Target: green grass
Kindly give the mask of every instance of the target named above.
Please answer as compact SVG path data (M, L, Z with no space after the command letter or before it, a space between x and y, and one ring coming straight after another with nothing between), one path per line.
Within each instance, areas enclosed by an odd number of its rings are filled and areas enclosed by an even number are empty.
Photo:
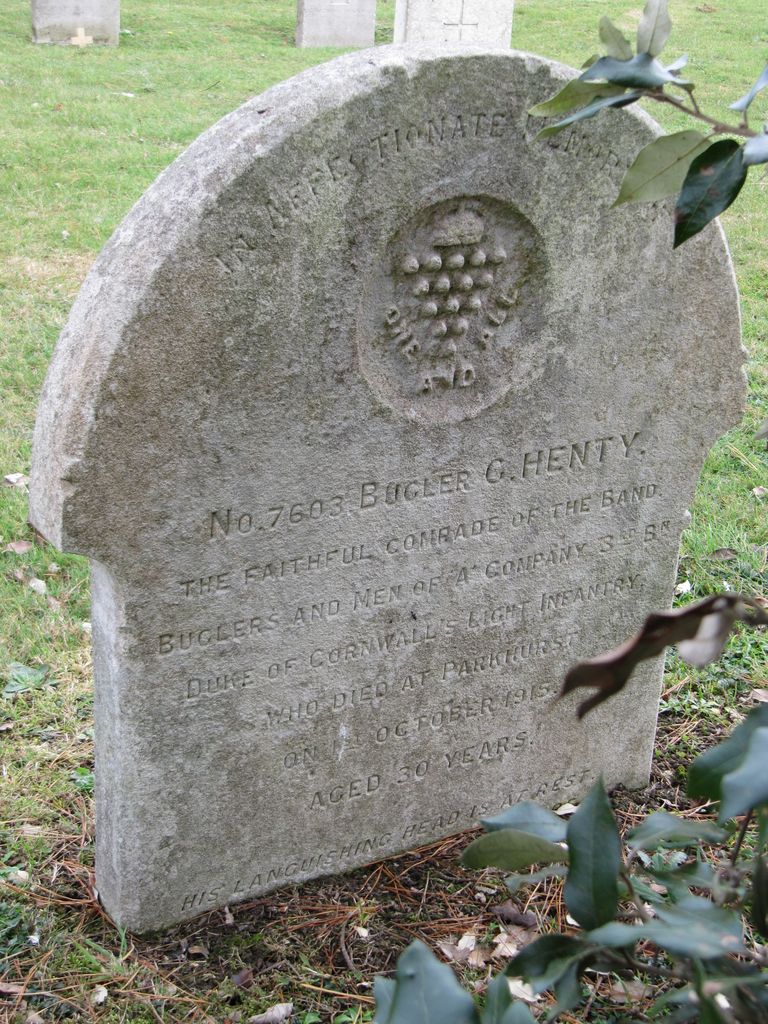
M0 0L0 300L0 474L27 473L36 403L51 350L90 263L127 211L164 167L198 134L251 95L335 53L293 48L295 0L124 0L120 48L81 50L30 45L29 0ZM153 963L105 923L84 916L92 850L89 612L87 565L38 543L27 554L4 553L7 542L34 539L27 525L24 488L0 488L0 695L13 663L49 667L40 685L0 701L0 877L11 883L0 895L0 979L33 969L35 954L45 958L35 985L59 993L33 1006L57 1019L73 1006L99 1022L219 1019L232 1010L230 976L262 949L260 932L249 946L240 933L224 940L215 966L175 987L172 951L152 947ZM768 413L768 184L755 172L725 220L742 295L745 343L749 352L750 403L744 423L715 446L707 461L682 549L681 578L691 580L695 597L726 587L764 596L768 587L768 500L755 497L753 489L768 484L767 447L752 440L755 427ZM763 0L672 0L675 29L667 52L688 51L701 105L728 117L727 105L746 90L768 60L768 30ZM727 726L743 711L750 691L766 683L766 639L741 630L721 665L696 672L670 658L664 712L691 720L691 734ZM514 45L578 66L597 49L597 21L604 12L632 31L641 6L607 0L516 0ZM296 973L278 965L293 956L282 936L269 947L276 964L267 989L250 989L237 1008L244 1018L272 1003L294 999L309 1024L316 1009L324 1022L351 1004L350 1022L370 1020L369 1007L298 991ZM378 42L390 38L394 0L379 0ZM89 995L100 982L124 995L92 1008ZM319 988L328 987L326 964L304 948ZM653 109L669 130L688 125L674 111ZM50 897L27 898L22 870ZM754 124L768 115L768 89L755 103ZM29 579L44 580L47 592L41 595L29 588ZM28 945L28 929L41 936L39 948Z

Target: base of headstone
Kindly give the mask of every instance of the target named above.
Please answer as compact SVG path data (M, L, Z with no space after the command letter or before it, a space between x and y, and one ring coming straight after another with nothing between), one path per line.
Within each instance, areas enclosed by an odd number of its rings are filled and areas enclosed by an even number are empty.
M376 0L298 0L297 16L296 46L300 48L314 47L367 48L374 44L375 32Z
M118 46L120 27L120 0L32 0L32 21L33 39L34 43L65 45L83 47L91 45Z

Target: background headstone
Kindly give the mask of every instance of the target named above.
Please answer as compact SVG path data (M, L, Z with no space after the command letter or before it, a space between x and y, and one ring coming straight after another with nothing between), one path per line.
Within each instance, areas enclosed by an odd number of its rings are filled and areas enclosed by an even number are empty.
M32 16L33 38L36 43L51 43L84 46L94 44L117 45L119 41L120 21L120 0L32 0Z
M465 43L492 48L510 48L511 42L514 0L396 0L394 35L394 43L428 44L432 45Z
M298 0L296 43L297 47L370 47L374 45L376 9L376 0Z
M703 457L713 440L738 418L744 394L736 286L719 225L674 252L670 206L611 209L624 169L655 131L648 117L628 111L579 125L542 144L525 111L555 91L572 72L530 55L384 47L309 70L246 104L211 129L163 173L107 244L76 301L47 378L36 429L31 488L31 521L52 543L92 558L96 717L97 885L106 909L125 927L149 930L290 882L352 867L473 825L477 818L528 797L552 805L579 799L602 771L609 784L641 785L648 779L662 666L646 663L623 694L577 724L574 699L553 705L564 671L576 660L615 645L671 599L680 536Z

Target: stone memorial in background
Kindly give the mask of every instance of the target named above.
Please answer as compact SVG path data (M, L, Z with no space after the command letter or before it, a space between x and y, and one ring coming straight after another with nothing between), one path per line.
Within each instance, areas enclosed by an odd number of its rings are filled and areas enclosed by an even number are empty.
M297 47L356 47L363 48L373 46L375 32L376 0L298 0L296 42Z
M34 42L84 46L94 44L117 45L119 40L120 22L120 0L32 0L32 21Z
M467 43L492 48L510 48L511 40L514 0L396 0L394 35L394 43L435 44Z
M341 871L457 831L524 798L552 805L578 800L598 777L639 787L648 779L662 667L658 660L641 668L623 695L576 723L575 699L552 703L567 667L620 641L671 600L679 540L702 461L712 441L739 417L744 392L737 298L729 255L717 224L674 252L670 207L611 209L625 168L655 130L647 116L629 111L579 125L542 144L525 111L557 90L572 71L530 55L474 52L464 47L417 51L388 46L314 68L250 101L209 130L159 178L115 233L87 278L59 342L42 396L34 443L30 519L52 543L92 559L96 738L97 886L106 910L124 927L148 931L304 878Z

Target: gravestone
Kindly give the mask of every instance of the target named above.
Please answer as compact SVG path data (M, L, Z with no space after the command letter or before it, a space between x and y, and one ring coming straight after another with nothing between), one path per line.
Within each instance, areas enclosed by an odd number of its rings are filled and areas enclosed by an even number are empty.
M374 43L376 8L376 0L298 0L296 42L297 47L371 47Z
M394 34L394 43L437 44L467 43L492 48L510 48L514 0L396 0Z
M97 885L106 909L122 926L152 930L281 885L347 869L454 832L523 798L554 805L579 799L598 777L639 787L648 780L662 668L660 660L642 666L623 695L576 723L574 699L553 703L567 667L622 640L671 599L680 535L703 458L713 440L738 419L744 394L737 300L731 264L719 225L673 252L670 206L611 209L625 167L656 129L644 114L624 111L574 127L543 144L526 112L574 73L531 55L475 52L463 47L436 50L389 47L341 58L274 87L216 124L165 171L119 227L87 278L57 347L42 396L32 466L31 520L53 544L92 559L96 739Z
M34 43L45 43L68 44L82 47L93 44L117 45L119 40L120 22L120 0L32 0L32 22Z

